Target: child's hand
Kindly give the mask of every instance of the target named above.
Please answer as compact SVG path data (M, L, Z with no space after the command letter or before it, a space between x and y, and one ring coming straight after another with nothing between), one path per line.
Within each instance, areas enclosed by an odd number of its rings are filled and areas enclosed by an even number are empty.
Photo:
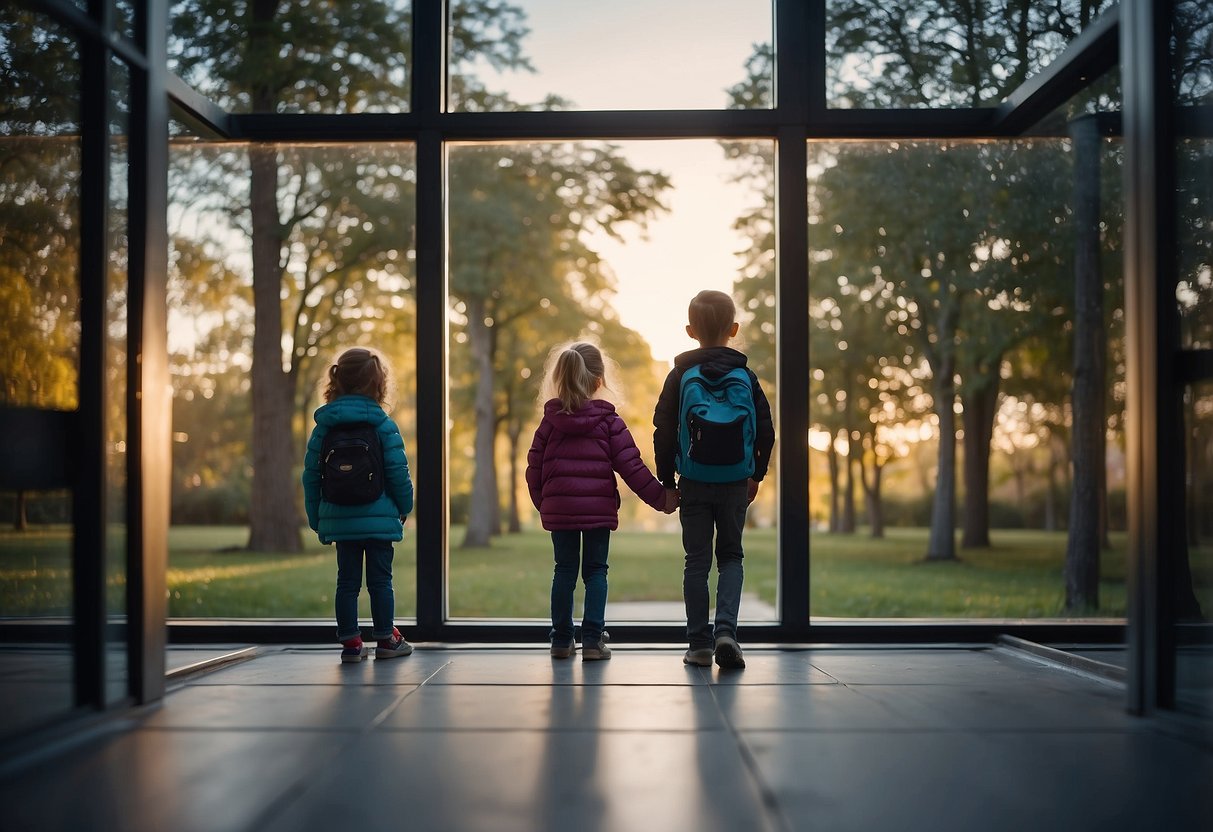
M680 502L680 495L677 489L666 489L666 496L664 513L668 514L672 514L678 509Z
M747 503L752 503L755 499L759 490L760 483L752 479L747 481Z

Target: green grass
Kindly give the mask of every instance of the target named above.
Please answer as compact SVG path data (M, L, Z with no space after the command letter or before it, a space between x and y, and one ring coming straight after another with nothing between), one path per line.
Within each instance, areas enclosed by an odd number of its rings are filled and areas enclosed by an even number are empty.
M814 617L925 617L1036 618L1062 615L1062 566L1066 541L1064 533L996 530L989 550L962 550L956 563L925 563L926 529L891 529L886 538L814 534L811 539L811 606ZM335 570L333 550L305 534L305 552L291 555L251 553L238 549L247 539L246 529L233 527L173 527L167 580L170 617L331 617ZM546 617L551 574L551 543L547 533L533 531L499 537L490 548L459 549L462 529L452 529L449 563L451 614L458 617ZM70 536L63 528L20 534L0 531L0 616L69 615L71 607ZM680 600L682 553L677 533L618 532L611 537L610 596L615 601ZM746 590L774 605L777 591L776 536L772 530L746 531ZM1113 536L1114 549L1102 555L1101 616L1125 615L1124 538ZM415 612L415 537L410 532L396 548L395 580L398 615L408 617ZM1209 605L1213 574L1213 549L1201 548L1193 551L1193 568L1202 602ZM117 572L109 576L111 606L119 607L124 577ZM361 614L370 616L364 592Z

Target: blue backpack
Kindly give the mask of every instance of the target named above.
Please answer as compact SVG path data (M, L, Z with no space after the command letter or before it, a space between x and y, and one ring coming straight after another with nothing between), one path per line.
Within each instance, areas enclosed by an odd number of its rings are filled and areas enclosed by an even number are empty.
M754 472L754 452L756 432L756 413L750 375L746 368L738 367L717 378L710 378L701 373L701 364L686 370L681 379L680 392L677 469L680 474L688 479L705 482L735 482L749 478Z

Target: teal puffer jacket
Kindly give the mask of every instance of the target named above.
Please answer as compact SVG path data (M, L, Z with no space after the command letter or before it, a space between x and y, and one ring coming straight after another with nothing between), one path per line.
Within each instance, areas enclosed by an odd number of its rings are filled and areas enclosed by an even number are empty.
M400 541L403 534L403 519L413 509L413 491L403 441L397 426L372 398L357 395L341 396L316 410L314 416L316 426L311 434L306 451L302 479L309 527L317 532L321 542L327 544L335 541L368 539ZM374 502L361 505L336 505L323 500L321 488L321 449L326 434L333 425L351 422L362 422L376 425L383 450L385 483L384 493Z

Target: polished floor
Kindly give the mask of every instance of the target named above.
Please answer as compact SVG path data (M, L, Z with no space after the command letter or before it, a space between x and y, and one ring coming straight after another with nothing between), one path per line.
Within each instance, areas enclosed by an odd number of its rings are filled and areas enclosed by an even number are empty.
M341 666L332 648L261 648L254 658L174 680L164 703L21 765L10 765L0 784L0 830L294 830L802 830L1213 830L1213 742L1200 721L1142 720L1125 715L1123 688L1004 648L875 648L749 649L745 671L685 667L679 649L617 649L611 662L554 661L541 649L424 648L406 658Z

